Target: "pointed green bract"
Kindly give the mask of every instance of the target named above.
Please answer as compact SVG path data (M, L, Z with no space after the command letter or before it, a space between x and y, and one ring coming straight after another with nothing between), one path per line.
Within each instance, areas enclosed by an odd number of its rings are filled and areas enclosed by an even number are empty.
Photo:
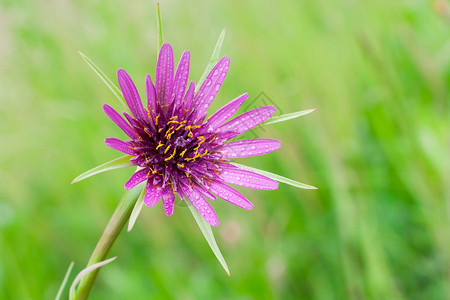
M79 50L79 53L83 59L91 68L101 79L108 87L124 107L127 112L128 108L125 102L123 95L121 91L105 74L100 68L96 65L85 55L81 52Z
M55 298L55 300L59 300L61 296L68 279L68 277L69 277L74 265L74 262L71 262L65 275L62 283Z
M225 28L224 28L221 33L218 39L211 57L209 63L197 84L196 83L195 93L198 93L197 92L209 73L215 65L219 60L220 51L222 46L225 35Z
M188 200L186 200L186 203L194 217L199 227L207 241L213 252L217 258L228 275L230 276L230 273L228 267L224 258L216 242L210 225L200 214Z
M107 260L94 264L84 269L77 275L72 284L70 288L70 294L69 298L70 300L74 299L77 285L86 275L95 270L111 262L117 258L117 256Z
M261 125L261 126L271 124L285 121L299 117L310 113L316 111L316 109L310 109L308 110L304 110L292 113L284 114L280 116L276 116L268 119L267 121L262 124Z
M127 230L129 232L131 231L143 207L144 201L145 191L146 191L145 187L144 187L134 207L129 219L129 224Z
M232 162L229 163L232 164L243 169L247 169L248 170L259 174L270 178L279 182L282 182L299 188L306 189L317 189L319 188L299 182L293 180L276 174L259 169L247 166Z
M105 163L87 171L75 178L72 182L72 184L80 181L97 174L111 170L125 167L136 166L130 162L128 161L134 156L128 155L124 155L126 156L123 156Z
M157 14L157 46L158 44L157 53L157 58L159 54L159 52L163 44L163 35L162 22L161 18L160 11L159 3L157 3L156 16Z

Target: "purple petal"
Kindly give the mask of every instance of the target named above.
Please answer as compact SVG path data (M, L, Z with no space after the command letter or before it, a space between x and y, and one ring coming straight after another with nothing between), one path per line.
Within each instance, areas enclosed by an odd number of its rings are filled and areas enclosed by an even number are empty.
M137 128L141 128L141 126L139 122L131 116L125 112L123 112L123 114L131 126Z
M246 199L243 195L236 190L229 186L218 181L212 181L210 187L210 191L212 192L221 198L237 206L248 210L252 210L253 206L253 204Z
M130 190L143 181L147 179L148 169L143 169L134 173L131 177L125 184L125 186L124 186L126 190Z
M136 134L133 130L131 126L124 120L120 114L113 109L113 108L106 104L103 105L103 110L108 117L127 135L131 138L134 139L136 138Z
M130 162L138 166L144 167L148 164L147 163L146 159L142 156L136 156L132 158L131 157Z
M146 192L144 198L144 204L147 206L153 207L158 202L161 197L162 193L162 189L158 187L153 187L152 183L149 181L146 186Z
M195 82L193 81L191 81L188 89L185 95L184 100L184 110L189 111L191 107L194 95L195 89Z
M173 86L173 92L175 96L174 100L176 105L181 102L185 93L188 81L189 74L190 58L190 52L188 51L184 51L181 57L175 74Z
M118 139L114 138L108 138L106 139L105 140L105 144L110 147L114 149L130 155L135 155L134 151L132 150L130 145L127 143Z
M199 192L194 189L188 190L188 188L184 187L183 188L183 193L184 193L186 197L203 217L210 225L214 226L218 226L219 224L218 218L216 214L212 208L209 204L202 196Z
M223 163L219 166L223 169L219 176L225 183L238 185L243 186L248 188L266 190L274 190L278 188L278 182L268 177L247 170L241 169L235 166Z
M217 94L224 80L228 70L230 63L230 59L227 57L223 57L213 68L207 76L205 80L201 86L194 99L195 111L194 119L202 119L206 114L208 108Z
M249 96L246 92L245 94L241 95L228 103L212 115L211 115L207 121L208 128L211 128L212 131L221 125L233 115L243 103L243 102L247 100Z
M135 118L146 120L147 117L137 90L132 80L128 74L122 69L118 69L117 73L119 84L126 102L131 111Z
M217 198L216 196L211 193L207 190L203 189L205 188L200 188L199 191L203 196L208 198L212 200L216 200Z
M226 123L218 128L218 131L226 133L227 139L230 139L243 133L249 130L270 118L276 110L274 105L262 107L246 112Z
M153 83L149 74L147 74L145 80L146 78L146 85L147 103L148 109L151 110L149 109L155 110L156 108L156 92Z
M156 75L155 82L157 94L157 101L163 106L168 103L171 96L173 84L174 70L174 61L173 50L169 44L163 44L160 51L157 63L156 71Z
M173 213L174 209L174 200L175 198L172 187L169 185L167 185L164 189L162 193L162 199L166 214L170 217Z
M271 139L252 139L250 140L243 140L231 142L224 145L222 152L226 158L238 158L254 156L266 154L275 150L280 149L281 145L280 141L275 140Z

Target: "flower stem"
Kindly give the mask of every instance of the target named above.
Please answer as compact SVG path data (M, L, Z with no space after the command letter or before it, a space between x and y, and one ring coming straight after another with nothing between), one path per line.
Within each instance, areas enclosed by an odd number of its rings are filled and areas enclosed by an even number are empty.
M96 263L103 261L126 223L142 190L144 185L140 184L134 188L124 193L124 194L108 224L106 227L91 256L87 266L90 266ZM96 269L86 275L80 283L74 299L79 300L87 299L100 269Z

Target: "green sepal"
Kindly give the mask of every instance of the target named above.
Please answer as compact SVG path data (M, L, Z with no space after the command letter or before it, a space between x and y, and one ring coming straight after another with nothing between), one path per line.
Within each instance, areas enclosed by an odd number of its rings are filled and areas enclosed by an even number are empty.
M108 87L123 106L124 107L126 111L128 111L128 107L126 104L125 100L121 91L106 75L102 70L89 59L86 55L79 51L79 53L83 59L91 68L101 79Z
M159 52L163 44L163 34L162 21L160 11L159 3L157 3L156 13L157 21L157 46L158 44L157 53L157 59L159 55Z
M225 35L225 28L224 28L221 33L218 39L214 49L208 65L207 66L199 81L198 81L196 85L195 92L196 94L199 89L209 73L219 60L220 51L222 46Z
M217 244L215 239L210 225L200 214L191 203L187 200L186 199L186 203L194 217L202 233L206 239L211 249L228 275L230 276L230 273L228 267L224 258Z
M304 110L292 113L285 114L278 116L273 117L268 119L267 121L262 124L261 125L261 126L266 125L282 122L303 116L312 112L316 111L316 109L310 109L308 110Z
M120 157L105 163L87 171L83 173L77 177L71 182L72 184L78 182L87 178L103 172L120 168L126 167L135 166L135 165L128 161L134 156L129 155L125 155L125 156Z
M55 298L55 300L59 300L61 297L61 296L66 284L72 270L74 265L74 262L72 261L69 266L67 270L61 285Z
M144 203L144 198L146 190L146 188L144 187L137 200L129 219L129 223L128 226L127 231L130 232L134 226L135 223L143 207Z
M282 182L299 188L306 189L317 189L319 188L313 186L302 183L270 172L255 168L247 166L232 162L229 163L243 169L245 169L270 178L279 182Z
M71 300L75 298L76 292L76 288L79 282L87 275L91 272L111 262L117 258L117 256L112 258L99 262L87 267L80 272L76 277L73 282L70 288L70 292L69 299Z

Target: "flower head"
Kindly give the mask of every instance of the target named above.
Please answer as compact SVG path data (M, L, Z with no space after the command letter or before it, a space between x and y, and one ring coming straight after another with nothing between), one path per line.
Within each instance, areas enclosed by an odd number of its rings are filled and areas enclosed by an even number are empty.
M228 71L230 59L225 56L214 66L196 94L193 80L188 84L190 57L190 51L184 51L175 72L173 51L169 44L163 44L158 59L154 84L147 73L146 82L147 105L144 107L134 83L126 72L120 68L117 72L119 84L126 102L132 114L123 113L125 119L106 103L103 107L105 113L120 127L130 139L125 141L113 138L105 139L106 144L112 148L133 156L129 161L141 168L125 184L125 189L129 189L146 180L146 187L144 202L147 206L154 206L161 198L167 215L173 215L175 192L183 200L189 200L210 225L218 226L218 217L206 199L214 200L218 197L245 209L252 209L253 205L239 192L227 184L233 184L255 189L273 190L278 188L277 182L265 176L239 168L229 163L230 159L266 154L280 147L280 141L269 139L257 139L233 141L228 141L269 119L275 111L275 106L264 106L244 113L229 121L228 120L249 97L246 93L234 99L205 120L207 109L217 94Z

